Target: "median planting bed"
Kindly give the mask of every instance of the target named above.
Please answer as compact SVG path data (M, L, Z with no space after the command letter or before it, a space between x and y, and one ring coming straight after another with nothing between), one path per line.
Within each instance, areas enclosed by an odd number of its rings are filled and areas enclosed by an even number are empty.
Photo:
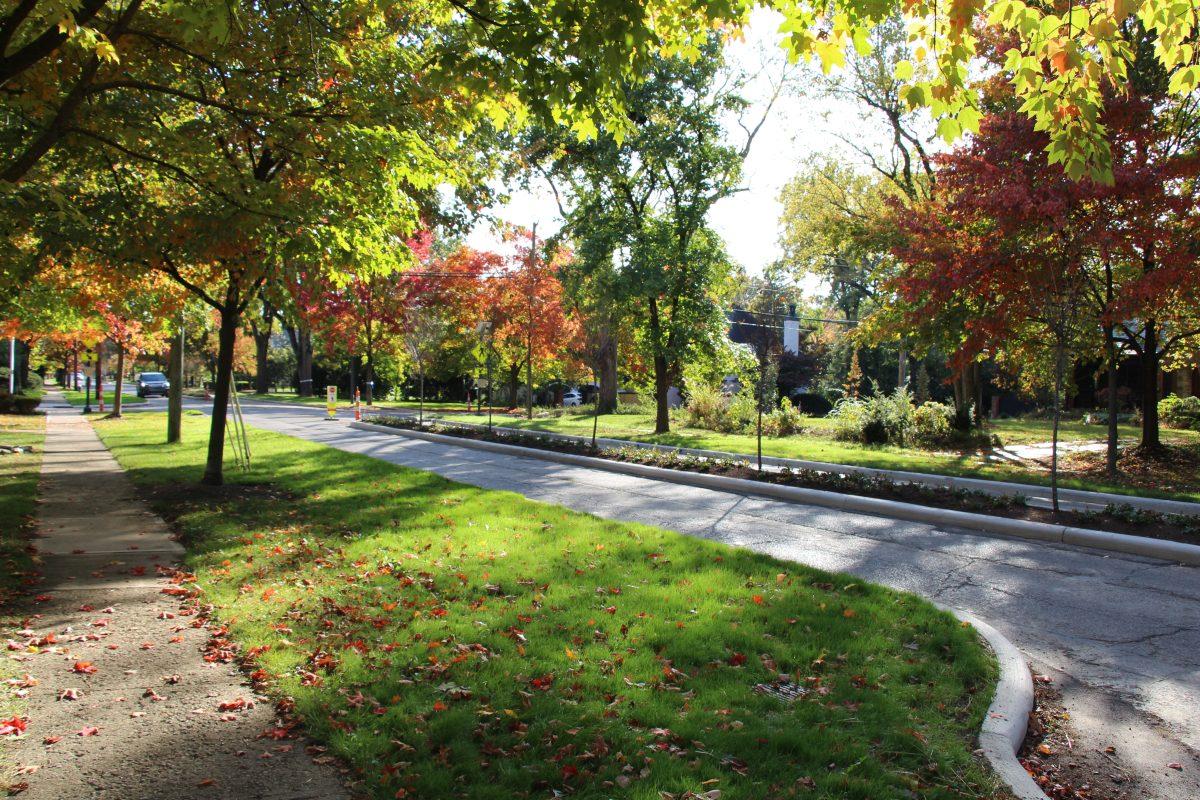
M216 490L195 486L202 470L206 420L186 416L183 445L162 446L163 415L146 414L95 424L103 439L185 541L196 594L184 602L212 605L215 659L239 659L276 702L354 767L367 793L379 798L472 797L784 798L1001 797L994 780L971 752L993 688L994 666L972 630L914 596L651 527L605 520L251 428L255 467Z
M1028 506L1023 497L994 495L981 491L891 480L885 477L851 473L842 474L806 469L784 468L759 472L749 461L729 458L709 458L683 453L666 452L633 446L592 448L589 444L531 432L498 427L490 434L485 428L464 426L439 421L424 424L420 430L467 439L482 440L678 470L863 496L969 512L1137 535L1200 545L1200 517L1156 513L1122 505L1109 505L1104 510L1080 512L1062 511L1056 514L1048 509ZM383 415L366 417L366 422L404 430L415 430L419 427L413 418Z
M867 445L834 439L834 421L828 417L802 417L800 433L779 437L762 437L763 455L868 467L1017 482L1044 486L1049 484L1048 464L1018 464L986 460L982 451L943 451L891 445ZM598 428L600 437L739 453L756 452L755 435L720 433L704 429L684 427L676 419L669 434L654 434L654 417L640 412L600 415ZM1164 481L1135 469L1124 470L1117 481L1108 480L1103 471L1081 464L1079 469L1063 468L1060 485L1064 487L1129 495L1200 501L1200 478L1194 470ZM528 421L522 414L494 414L495 425L527 430L591 436L593 424L591 408L557 409ZM1006 445L1049 441L1052 436L1048 420L1001 419L989 421L987 431ZM1105 427L1070 420L1063 425L1062 442L1103 440ZM1163 429L1163 442L1176 451L1200 452L1200 432ZM441 415L447 422L481 424L487 416L460 412ZM1136 442L1137 429L1127 424L1120 427L1123 446Z

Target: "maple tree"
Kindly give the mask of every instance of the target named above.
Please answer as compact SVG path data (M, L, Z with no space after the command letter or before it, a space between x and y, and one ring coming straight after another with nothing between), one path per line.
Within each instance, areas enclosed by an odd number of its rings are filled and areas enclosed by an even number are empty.
M142 352L161 349L166 343L167 330L165 325L170 317L182 304L182 292L161 275L150 273L132 276L90 263L75 263L54 272L53 279L61 282L60 288L71 295L72 301L83 314L93 316L102 336L114 345L116 352L115 384L112 417L120 417L122 412L125 364L127 357L135 358Z
M568 315L562 284L558 277L559 268L570 259L570 253L559 247L548 257L538 250L535 239L514 232L518 239L513 252L484 283L483 317L491 324L490 347L499 355L502 367L508 372L509 402L516 406L522 368L526 374L526 413L531 419L534 387L533 375L541 364L552 359L569 357L573 341L580 333L578 321Z
M1200 292L1200 272L1192 243L1200 220L1199 167L1192 144L1200 123L1191 103L1174 103L1164 89L1166 77L1147 59L1138 66L1132 91L1109 98L1102 119L1113 147L1113 181L1072 180L1037 157L1047 140L1000 89L992 102L994 109L971 145L937 159L939 196L913 212L897 215L897 225L908 234L896 253L904 263L895 283L904 326L956 353L960 367L986 350L1037 375L1038 359L1011 357L1016 352L1028 356L1055 344L1054 370L1061 371L1064 349L1085 349L1102 334L1109 383L1108 464L1110 475L1117 471L1116 367L1126 349L1138 354L1141 368L1142 450L1153 453L1160 447L1157 414L1159 366L1187 354L1200 334L1200 323L1194 311ZM1132 46L1145 51L1152 45L1145 35L1132 37Z
M939 119L939 133L950 139L977 129L980 113L968 66L979 51L979 17L1014 34L1014 45L1006 55L1011 90L1023 101L1022 109L1049 137L1049 158L1073 175L1109 175L1110 155L1098 116L1104 105L1102 82L1125 85L1130 51L1120 32L1134 20L1155 33L1157 43L1149 55L1171 73L1170 89L1181 97L1200 85L1200 74L1191 45L1198 24L1188 4L1141 0L1082 0L1063 9L1015 0L938 3L934 0L839 0L824 4L778 0L766 4L784 14L785 45L797 58L817 57L827 69L844 63L848 50L869 50L873 30L899 15L907 28L910 57L895 64L900 97L911 106L928 106ZM464 3L432 4L402 15L381 4L362 0L344 4L293 4L293 18L279 21L313 33L388 31L392 42L436 42L438 49L423 70L432 86L446 78L457 96L484 98L487 113L500 121L527 113L565 120L585 134L620 121L624 98L619 83L640 73L659 50L695 57L708 30L743 26L753 5L746 0L713 6L657 2L631 5L615 0L558 0L547 4L496 3L483 10ZM234 7L218 2L117 3L89 0L68 7L51 0L22 0L0 14L0 84L7 89L5 102L18 111L5 126L6 152L14 155L0 172L7 182L19 180L64 139L107 148L121 147L104 133L116 126L140 123L121 116L140 100L148 106L177 99L252 116L263 110L257 102L196 90L185 77L206 71L270 75L265 64L245 59L245 36L254 29L253 16L270 5ZM331 63L349 66L348 47ZM570 35L561 35L563 18L574 20ZM149 158L170 158L170 153L142 153Z

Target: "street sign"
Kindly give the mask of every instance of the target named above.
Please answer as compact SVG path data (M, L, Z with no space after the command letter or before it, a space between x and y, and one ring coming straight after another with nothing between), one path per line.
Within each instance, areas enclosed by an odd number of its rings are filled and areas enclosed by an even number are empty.
M337 389L336 385L327 385L326 390L327 419L334 419L336 415L337 395Z

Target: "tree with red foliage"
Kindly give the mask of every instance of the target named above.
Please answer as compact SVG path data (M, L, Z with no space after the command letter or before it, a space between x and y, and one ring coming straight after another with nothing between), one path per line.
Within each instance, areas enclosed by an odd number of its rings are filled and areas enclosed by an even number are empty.
M960 363L981 352L1020 349L1020 327L1067 287L1075 319L1086 319L1086 330L1102 333L1109 374L1109 473L1115 476L1117 451L1115 369L1124 346L1141 356L1143 425L1140 449L1153 454L1160 448L1157 412L1159 369L1163 361L1189 349L1200 335L1200 273L1194 241L1200 219L1197 191L1200 162L1190 144L1200 127L1190 108L1177 107L1168 115L1161 90L1152 79L1134 82L1139 91L1111 98L1102 119L1113 143L1113 182L1073 181L1043 162L1047 139L1016 111L1001 111L985 117L974 142L938 159L939 198L896 218L906 237L895 253L904 263L894 287L907 311L903 324L956 351Z
M907 235L895 253L904 266L893 287L908 310L907 326L935 336L955 354L960 367L985 354L1021 353L1025 363L1038 356L1052 364L1056 442L1067 354L1089 325L1080 301L1086 282L1085 270L1094 251L1096 218L1092 210L1094 184L1073 181L1035 156L1044 146L1028 121L1015 114L995 114L984 119L979 135L971 144L939 159L939 192L936 199L899 218ZM1057 446L1053 452L1052 489L1057 510Z
M517 244L514 254L499 272L485 282L484 312L492 327L492 343L508 373L509 399L515 406L521 369L525 369L527 388L526 414L532 419L533 373L539 364L553 358L569 358L574 340L580 333L578 322L567 313L563 287L558 277L559 266L571 257L569 252L560 248L551 253L549 261L537 249L536 238L531 234L528 241Z

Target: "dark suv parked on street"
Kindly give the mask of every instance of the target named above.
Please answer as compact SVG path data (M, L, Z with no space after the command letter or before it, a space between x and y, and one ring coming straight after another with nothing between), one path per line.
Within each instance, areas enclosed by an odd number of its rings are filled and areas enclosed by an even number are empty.
M137 395L144 398L156 394L166 397L168 394L170 384L164 374L156 372L145 372L139 374L136 379L137 389Z

